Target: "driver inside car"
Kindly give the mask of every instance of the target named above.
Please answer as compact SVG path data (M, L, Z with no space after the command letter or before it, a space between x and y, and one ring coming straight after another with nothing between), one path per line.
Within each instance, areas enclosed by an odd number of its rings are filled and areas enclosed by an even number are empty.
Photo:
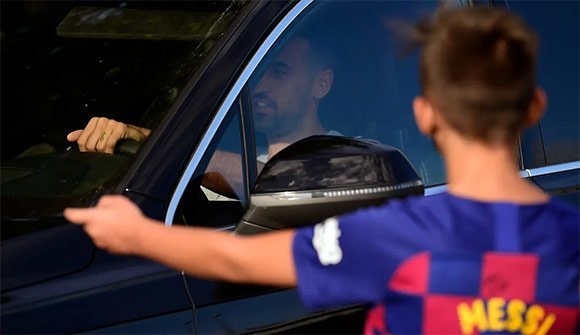
M256 131L264 133L267 145L257 149L259 171L269 158L292 143L309 136L325 134L340 135L337 131L327 131L319 121L318 110L320 102L331 90L334 78L332 57L312 35L298 33L288 40L271 59L259 79L253 82L251 100ZM76 130L68 134L67 141L76 142L81 152L94 152L113 153L117 142L124 139L143 141L151 134L150 130L103 117L93 117L82 130ZM240 172L242 168L239 154L222 151L216 151L209 163L203 185L215 190L212 185L219 189L216 185L224 185L224 178L230 185L230 189L241 190L242 182Z

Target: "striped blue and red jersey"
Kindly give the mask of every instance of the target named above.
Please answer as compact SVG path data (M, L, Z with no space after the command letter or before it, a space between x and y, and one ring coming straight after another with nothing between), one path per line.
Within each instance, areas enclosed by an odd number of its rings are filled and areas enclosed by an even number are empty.
M542 204L525 205L497 202L480 202L444 193L429 197L420 197L392 201L383 206L360 210L337 218L331 218L315 226L298 230L292 244L300 295L305 304L313 309L360 303L373 304L366 321L364 333L442 333L451 334L510 333L537 334L578 332L579 313L580 217L578 210L553 198Z

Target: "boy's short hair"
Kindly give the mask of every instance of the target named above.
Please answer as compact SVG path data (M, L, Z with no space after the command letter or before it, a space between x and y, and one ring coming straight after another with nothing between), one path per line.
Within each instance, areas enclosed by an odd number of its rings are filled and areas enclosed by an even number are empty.
M534 31L518 17L500 9L478 7L442 10L432 20L422 22L415 27L423 47L420 58L420 78L423 94L433 102L445 119L452 127L466 136L488 142L507 141L515 139L523 124L536 87L536 71L538 39Z

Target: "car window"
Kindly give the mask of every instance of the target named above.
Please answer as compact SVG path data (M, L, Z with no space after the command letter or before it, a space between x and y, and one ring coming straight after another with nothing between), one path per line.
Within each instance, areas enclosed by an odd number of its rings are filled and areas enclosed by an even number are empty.
M242 132L239 105L235 103L220 127L187 186L178 206L178 213L175 223L199 226L219 227L232 225L238 222L244 212L246 203L246 183L244 177L244 163L242 147Z
M239 1L195 2L88 2L82 1L48 2L11 1L2 4L0 51L3 83L2 88L1 175L2 219L14 222L31 222L62 215L62 209L68 206L83 206L91 203L100 195L113 189L131 165L141 143L122 143L115 154L78 152L75 144L67 141L67 133L77 129L83 129L92 117L104 117L151 130L165 117L190 79L239 12L244 3ZM2 225L2 238L40 229L46 224L30 224L26 227L14 223L15 230L7 233Z
M540 48L538 70L538 82L546 91L548 98L548 105L546 113L540 122L540 129L545 151L545 164L549 165L580 160L580 100L578 96L580 89L580 30L578 29L580 20L580 1L508 1L507 5L511 11L520 15L538 32L540 40ZM532 162L532 167L537 167L544 157L524 157L527 161ZM532 154L542 152L539 150L527 150ZM536 142L529 145L539 146L541 143Z
M322 134L367 138L393 146L405 153L422 177L426 185L445 183L442 160L430 141L421 135L415 126L412 110L412 100L419 92L416 53L406 57L400 56L400 45L389 25L402 21L413 22L434 12L438 5L437 1L327 1L320 3L304 13L281 37L274 47L270 50L248 82L248 90L251 96L258 162L263 163L289 144L308 136Z

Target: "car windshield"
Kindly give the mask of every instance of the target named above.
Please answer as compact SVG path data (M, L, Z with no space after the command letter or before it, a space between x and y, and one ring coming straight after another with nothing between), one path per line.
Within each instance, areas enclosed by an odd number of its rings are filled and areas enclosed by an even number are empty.
M21 221L60 216L64 207L89 204L99 195L115 187L132 163L138 145L124 142L115 154L79 152L75 144L67 141L66 136L71 131L84 128L92 117L105 117L152 130L162 120L194 73L244 5L243 1L160 2L99 2L10 1L2 3L1 38L0 48L2 79L1 178L2 220ZM2 238L12 235L2 226Z

